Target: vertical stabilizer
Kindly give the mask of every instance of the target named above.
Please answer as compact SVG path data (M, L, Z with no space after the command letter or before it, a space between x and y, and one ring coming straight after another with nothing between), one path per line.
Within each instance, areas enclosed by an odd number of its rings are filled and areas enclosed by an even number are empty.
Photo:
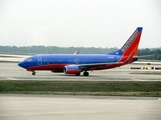
M123 56L128 56L132 53L134 53L133 57L134 56L136 56L138 49L139 44L142 31L143 28L142 27L138 27L126 42L122 47L120 50L120 52L121 52Z
M132 54L132 57L137 55L138 48L139 44L142 31L143 28L142 27L138 27L126 42L121 48L121 49L118 50L114 52L108 54L115 55L121 55L122 57L119 61L123 62L124 61L124 57L122 56L131 56Z

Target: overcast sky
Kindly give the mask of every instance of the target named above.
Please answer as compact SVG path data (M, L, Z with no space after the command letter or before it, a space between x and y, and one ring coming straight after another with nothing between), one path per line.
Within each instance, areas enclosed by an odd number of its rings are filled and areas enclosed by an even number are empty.
M120 48L130 36L137 27L143 27L143 31L140 43L139 48L146 48L161 47L161 0L0 0L0 45L7 46L5 45L26 46L38 45L51 46L56 46L67 47L71 46L78 47L116 47Z

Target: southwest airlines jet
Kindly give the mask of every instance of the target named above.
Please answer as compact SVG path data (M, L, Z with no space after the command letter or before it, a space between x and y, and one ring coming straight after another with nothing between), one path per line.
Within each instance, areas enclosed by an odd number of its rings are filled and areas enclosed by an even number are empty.
M121 48L116 51L108 53L108 54L62 54L41 54L26 58L26 59L18 63L19 66L26 69L28 71L32 72L32 75L35 75L37 70L49 70L53 72L63 72L66 74L74 74L78 76L79 76L82 71L84 76L88 76L89 75L88 71L99 70L108 69L122 66L133 62L138 60L137 53L140 39L142 32L143 27L138 27L130 37Z

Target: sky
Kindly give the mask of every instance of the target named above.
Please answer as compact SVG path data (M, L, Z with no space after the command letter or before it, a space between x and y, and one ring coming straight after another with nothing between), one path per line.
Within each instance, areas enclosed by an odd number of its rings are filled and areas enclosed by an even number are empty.
M0 46L23 46L42 45L47 46L72 47L94 47L111 48L115 47L120 48L126 41L131 35L137 27L143 27L142 37L141 38L139 48L152 48L161 47L161 0L0 0Z

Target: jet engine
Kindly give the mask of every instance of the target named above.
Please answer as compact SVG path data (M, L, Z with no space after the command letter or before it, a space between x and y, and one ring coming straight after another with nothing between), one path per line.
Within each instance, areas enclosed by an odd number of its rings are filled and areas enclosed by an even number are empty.
M73 74L80 75L81 70L79 66L65 66L64 70L65 74Z

